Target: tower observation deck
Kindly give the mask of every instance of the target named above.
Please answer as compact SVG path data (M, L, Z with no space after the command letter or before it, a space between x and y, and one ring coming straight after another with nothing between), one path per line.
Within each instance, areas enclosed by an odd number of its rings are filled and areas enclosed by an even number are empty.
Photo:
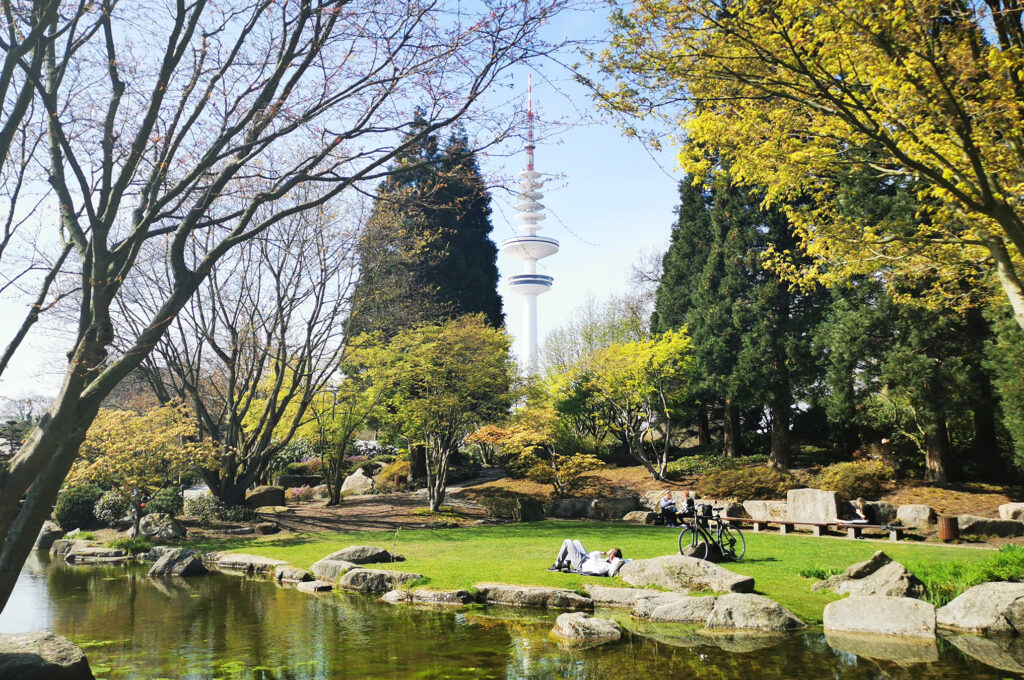
M538 356L537 297L551 289L554 279L550 276L537 273L537 261L559 252L559 244L556 240L536 235L541 228L539 223L546 218L542 213L544 206L537 201L544 196L539 190L544 184L540 181L541 173L534 170L534 144L531 78L528 90L527 135L527 167L519 173L520 183L515 217L521 235L503 241L500 247L502 253L523 261L523 273L509 277L509 289L524 297L523 322L523 334L521 340L521 358L523 371L527 374L537 374L539 365Z

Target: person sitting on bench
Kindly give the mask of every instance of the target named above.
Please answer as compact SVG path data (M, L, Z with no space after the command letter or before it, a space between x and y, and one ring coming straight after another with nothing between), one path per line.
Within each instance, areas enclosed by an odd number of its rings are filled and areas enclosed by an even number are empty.
M661 515L666 526L674 527L677 523L677 512L675 502L670 491L665 491L664 495L660 501Z
M853 504L854 514L852 518L840 521L846 524L873 524L872 517L871 508L865 504L864 499L859 497Z
M564 540L554 564L547 571L560 571L567 569L577 573L593 576L613 576L623 562L621 549L614 548L606 552L595 551L588 553L580 541L572 539Z

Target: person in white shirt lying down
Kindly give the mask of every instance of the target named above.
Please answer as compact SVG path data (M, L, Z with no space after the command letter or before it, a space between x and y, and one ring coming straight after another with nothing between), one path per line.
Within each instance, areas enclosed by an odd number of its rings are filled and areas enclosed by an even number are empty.
M547 569L551 571L560 571L567 569L577 573L594 576L613 576L623 562L621 549L614 548L606 552L594 551L588 553L580 541L572 539L566 539L563 543L554 564Z

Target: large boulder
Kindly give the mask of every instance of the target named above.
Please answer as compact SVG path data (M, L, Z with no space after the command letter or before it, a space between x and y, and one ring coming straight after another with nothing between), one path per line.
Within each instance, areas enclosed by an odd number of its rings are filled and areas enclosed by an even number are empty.
M1024 520L1024 503L1008 503L999 506L998 510L1000 519L1007 520L1021 521Z
M652 597L636 599L631 609L631 615L635 618L654 622L677 623L706 623L715 605L716 596L690 596L679 593L666 593L662 592Z
M898 507L896 517L899 522L906 526L921 530L927 530L937 523L937 516L935 511L932 507L922 504L906 504Z
M664 594L659 591L641 588L632 588L614 587L588 584L583 587L596 605L609 608L618 608L631 609L638 600L655 597Z
M263 486L255 489L246 495L245 504L251 508L261 508L265 506L286 506L284 487L276 486Z
M593 499L590 504L587 516L588 518L598 520L617 520L627 513L637 509L637 498L634 496L624 496L622 497Z
M635 560L625 563L619 570L618 575L624 582L637 586L658 586L669 590L687 592L694 590L710 590L718 592L751 592L754 588L754 578L738 575L722 567L700 559L678 555L670 555L648 559Z
M350 546L326 556L323 560L332 561L343 561L357 564L388 563L404 561L405 559L402 555L394 554L385 549L377 547L361 545L362 546Z
M903 666L916 663L933 663L939 661L939 653L936 640L925 637L901 637L871 633L854 633L839 631L827 631L826 642L834 649L868 659L893 662Z
M1024 583L990 582L972 587L938 610L936 614L937 623L942 628L975 633L1024 633Z
M50 550L54 542L64 536L65 532L54 522L48 520L44 522L33 546L34 550Z
M382 600L392 604L414 604L444 606L463 606L477 601L473 594L466 590L443 590L439 591L423 589L413 589L411 590L391 590L383 595Z
M288 564L284 561L256 555L233 553L213 553L217 568L231 570L240 570L248 573L266 575L272 575L278 566ZM204 561L208 561L209 555L204 556Z
M289 565L278 565L274 571L274 580L281 582L286 582L295 583L306 582L315 580L313 575L309 571Z
M959 531L961 535L978 535L1006 537L1024 536L1024 522L1012 520L994 519L970 515L959 515L958 520Z
M475 586L478 592L478 598L482 603L524 607L592 611L594 606L593 600L570 590L535 586L524 586L490 583L482 583Z
M152 513L140 518L139 534L159 541L180 539L185 537L187 533L183 525L168 513ZM134 527L130 534L134 536Z
M339 560L333 560L325 558L315 563L311 566L310 570L317 579L331 582L335 582L344 574L349 571L358 567L355 563Z
M617 623L609 619L596 618L584 612L573 612L559 615L551 632L555 636L569 640L585 642L612 641L621 639L621 631Z
M33 632L16 634L0 634L0 678L8 678L12 680L95 680L83 651L67 639L49 632Z
M346 572L339 581L339 586L344 589L367 593L382 594L394 589L403 584L412 582L423 578L423 574L383 570L357 568Z
M653 525L657 516L659 516L654 512L643 510L637 510L626 513L622 518L623 521L636 524L642 524Z
M827 604L823 615L825 631L838 631L924 638L936 638L936 612L931 604L920 600L900 597L874 596L866 597L853 596Z
M627 513L637 509L637 498L632 496L596 499L576 498L564 498L554 499L544 504L543 509L547 516L566 519L588 519L603 520L618 519Z
M65 538L54 541L49 550L50 559L64 559L68 554L74 550L86 547L100 547L99 543L95 541L68 539Z
M707 619L706 627L714 629L737 629L767 631L787 631L805 627L804 623L785 607L764 596L748 593L730 593L719 597L715 600L713 608Z
M104 564L125 562L131 560L131 556L123 550L96 545L86 545L84 546L77 546L64 556L65 561L70 564Z
M208 570L195 551L180 548L176 548L163 553L149 570L148 575L152 577L188 577L206 574Z
M783 521L787 519L788 511L788 507L787 502L768 500L747 500L742 503L748 517L759 520L764 520Z
M342 486L341 493L345 495L365 495L373 492L375 485L374 481L371 476L366 475L362 468L359 468L345 479Z
M920 598L924 592L924 584L902 565L894 561L882 551L877 551L869 560L849 566L843 574L833 576L812 586L813 590L827 589L842 594L862 596L881 595L895 597L907 597Z
M835 522L839 515L839 497L838 492L807 488L789 490L787 494L787 520L797 522Z
M564 519L580 519L587 518L590 510L591 499L565 498L557 498L544 503L544 511L547 516Z

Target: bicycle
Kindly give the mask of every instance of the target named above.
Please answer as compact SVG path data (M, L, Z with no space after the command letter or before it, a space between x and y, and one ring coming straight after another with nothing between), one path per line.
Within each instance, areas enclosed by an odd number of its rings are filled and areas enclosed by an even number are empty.
M744 536L740 530L721 519L721 508L713 508L714 516L707 514L701 516L695 513L691 518L682 518L683 526L678 542L680 554L686 554L685 549L691 548L690 556L706 560L713 545L724 560L737 561L743 557L746 549ZM709 533L708 521L713 521L715 525L714 533Z

